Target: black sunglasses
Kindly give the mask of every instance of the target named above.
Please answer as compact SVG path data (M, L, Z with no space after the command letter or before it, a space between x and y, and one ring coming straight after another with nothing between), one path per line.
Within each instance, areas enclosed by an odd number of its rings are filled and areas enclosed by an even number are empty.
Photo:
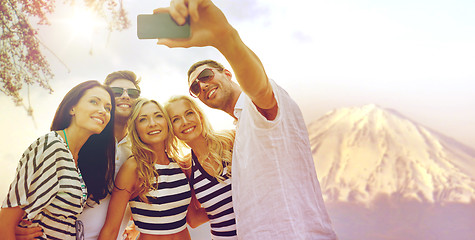
M205 68L207 69L202 70L200 74L198 76L191 84L189 89L190 95L197 98L199 95L201 91L200 82L205 83L213 79L215 75L212 69L209 68Z
M134 99L139 97L140 95L140 90L131 88L126 89L119 87L111 87L111 88L113 92L115 97L121 97L123 94L125 90L126 90L129 97Z

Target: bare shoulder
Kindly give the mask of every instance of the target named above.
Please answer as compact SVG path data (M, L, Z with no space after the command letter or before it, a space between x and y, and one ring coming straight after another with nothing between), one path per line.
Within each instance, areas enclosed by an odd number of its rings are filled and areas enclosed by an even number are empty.
M182 170L185 174L188 179L191 175L191 153L190 153L188 154L187 154L180 159L180 161L177 161L177 162Z
M137 169L138 165L136 160L135 157L132 156L130 157L126 160L121 168L121 169L125 167L128 170L133 170L135 171Z
M120 186L124 187L125 186L134 185L137 180L138 177L137 172L137 168L138 166L136 161L134 157L129 157L131 158L127 159L121 167L117 175L115 183Z
M187 154L183 157L183 159L184 161L189 164L190 162L191 164L191 161L192 157L191 152Z

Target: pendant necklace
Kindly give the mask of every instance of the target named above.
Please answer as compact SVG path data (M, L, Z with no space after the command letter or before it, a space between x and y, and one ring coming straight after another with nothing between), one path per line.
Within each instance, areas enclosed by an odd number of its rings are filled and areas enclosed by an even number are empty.
M77 170L79 175L79 178L81 186L82 193L83 193L81 201L81 204L83 207L87 199L87 189L85 185L85 183L82 177L81 171L80 171L79 167L76 167ZM66 143L69 150L70 150L69 145L66 133L64 128L63 131L63 135L64 133Z

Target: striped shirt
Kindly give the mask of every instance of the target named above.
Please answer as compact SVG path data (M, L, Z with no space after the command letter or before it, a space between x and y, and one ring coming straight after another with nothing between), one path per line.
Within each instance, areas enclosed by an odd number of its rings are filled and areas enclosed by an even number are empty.
M26 227L35 227L39 226L43 228L44 232L40 239L76 239L76 230L75 226L77 217L82 211L84 202L83 195L84 188L80 188L82 180L79 175L75 162L63 139L55 132L50 132L34 141L23 154L18 165L14 181L11 184L6 198L1 208L19 207L26 212L22 218L33 222L33 224Z
M158 183L154 180L155 189L145 195L150 203L144 203L137 197L129 201L132 213L132 217L136 226L141 233L156 235L165 235L177 233L186 228L186 219L187 209L191 199L191 193L189 184L186 176L176 162L171 162L167 165L163 165L155 164L154 166L159 175Z
M200 164L195 154L192 151L192 173L190 179L190 183L200 204L204 207L210 221L212 239L216 240L225 239L237 239L235 216L233 208L231 186L231 178L226 177L226 168L224 168L223 176L225 179L222 183L207 173Z

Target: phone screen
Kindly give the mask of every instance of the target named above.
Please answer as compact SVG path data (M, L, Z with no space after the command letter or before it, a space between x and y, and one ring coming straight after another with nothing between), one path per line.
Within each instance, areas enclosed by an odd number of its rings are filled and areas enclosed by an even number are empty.
M190 37L190 27L188 22L181 26L176 23L171 17L168 13L159 13L155 14L141 14L137 16L137 34L139 39L146 39L169 38L180 38L184 39Z

